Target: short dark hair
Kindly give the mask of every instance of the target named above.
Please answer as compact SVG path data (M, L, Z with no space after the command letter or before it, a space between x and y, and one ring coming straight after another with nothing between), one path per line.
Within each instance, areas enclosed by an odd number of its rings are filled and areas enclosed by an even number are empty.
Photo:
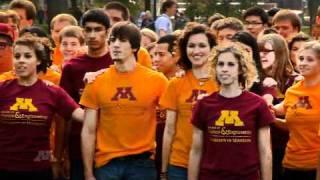
M161 44L165 43L168 44L168 50L171 54L173 52L175 44L177 40L177 37L175 35L169 34L161 37L160 37L158 41L157 40L157 44Z
M268 15L262 8L255 6L253 7L252 7L248 9L244 12L243 17L244 21L248 16L256 16L260 17L261 20L263 24L267 24L268 22Z
M268 16L273 17L276 13L280 11L280 9L275 7L273 8L271 8L271 9L267 11Z
M166 13L167 9L171 7L172 7L172 6L177 4L175 1L171 0L167 0L164 2L163 3L161 7L160 12L163 13L161 14Z
M31 35L26 35L19 38L15 41L14 46L19 45L26 46L34 50L38 61L40 61L40 63L41 64L37 65L37 73L42 72L46 73L48 67L50 67L52 63L51 54L51 49L50 45L49 40L48 38L41 38Z
M179 41L179 48L181 55L179 61L179 63L184 70L189 70L192 68L192 64L187 55L187 53L186 51L188 42L191 36L197 34L205 34L208 39L208 40L210 47L211 48L217 44L216 41L216 39L214 35L209 28L204 25L200 24L194 24L193 26L188 29L185 29L185 31Z
M139 28L134 24L126 21L123 22L119 22L115 24L114 25L111 30L109 37L108 43L109 43L117 39L124 40L128 40L130 44L132 49L136 49L135 53L134 54L137 60L137 53L140 48L141 35L140 32Z
M37 13L35 5L30 1L28 0L14 0L12 1L11 1L9 5L9 9L25 9L26 13L26 16L27 20L31 20L30 19L34 20L36 17L36 11Z
M26 27L24 28L20 31L19 36L22 36L28 33L29 33L35 36L39 37L43 37L48 38L48 35L47 34L41 27L33 25L34 26Z
M301 33L298 34L292 38L288 45L289 50L291 51L293 47L293 45L295 42L299 42L301 41L306 42L311 41L310 35L309 37L307 34L301 32Z
M87 22L93 22L98 23L104 26L107 31L110 27L110 22L108 17L104 12L102 9L93 9L85 12L82 17L81 26L84 27Z
M130 14L129 9L124 4L120 2L113 1L108 3L104 6L105 11L106 10L114 9L122 12L122 17L125 21L129 20Z

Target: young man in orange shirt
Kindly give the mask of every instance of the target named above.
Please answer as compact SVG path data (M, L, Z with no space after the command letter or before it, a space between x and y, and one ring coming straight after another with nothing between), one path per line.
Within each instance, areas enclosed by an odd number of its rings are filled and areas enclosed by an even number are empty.
M137 63L137 52L140 47L140 42L141 36L138 28L133 24L126 22L119 22L113 26L109 38L109 46L111 55L114 65L109 68L92 83L87 85L81 97L80 104L86 107L86 114L81 136L82 140L82 150L85 169L85 176L87 180L102 179L124 179L128 180L133 179L143 179L152 180L156 179L156 171L154 161L149 158L154 153L155 145L156 109L160 97L166 88L168 82L164 76ZM95 177L93 174L92 164L95 164Z
M53 54L53 64L58 72L60 70L63 63L63 55L60 50L59 33L64 27L74 25L72 26L77 26L78 24L77 20L71 15L67 14L58 14L51 20L50 27L51 36L53 40L56 47L55 48Z

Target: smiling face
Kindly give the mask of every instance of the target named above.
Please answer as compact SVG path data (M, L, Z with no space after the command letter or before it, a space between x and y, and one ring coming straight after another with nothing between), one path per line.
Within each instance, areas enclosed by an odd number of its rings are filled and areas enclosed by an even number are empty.
M13 62L16 75L20 78L26 79L31 78L34 76L37 76L37 67L40 63L37 59L34 49L24 45L16 45L14 48L14 55Z
M302 50L298 53L298 57L297 66L301 75L302 75L306 78L310 77L308 78L319 76L320 68L320 61L319 57L316 57L316 53L309 49L306 50Z
M186 53L187 51L187 56L191 62L192 63L192 67L200 67L206 65L208 58L210 54L210 49L211 51L210 45L208 39L206 35L201 33L202 34L197 34L191 35L188 41L187 46Z
M216 66L216 75L218 80L222 87L223 86L228 86L236 84L239 84L238 75L239 77L239 65L238 61L234 55L230 52L224 52L219 55Z
M79 54L79 52L82 48L80 44L80 42L78 38L74 37L62 37L60 48L61 53L63 54L64 60L69 60L75 57Z

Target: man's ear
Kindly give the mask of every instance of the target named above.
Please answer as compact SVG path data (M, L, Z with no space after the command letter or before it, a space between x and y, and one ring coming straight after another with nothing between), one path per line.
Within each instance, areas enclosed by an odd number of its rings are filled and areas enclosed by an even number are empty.
M316 16L316 24L320 25L320 16Z

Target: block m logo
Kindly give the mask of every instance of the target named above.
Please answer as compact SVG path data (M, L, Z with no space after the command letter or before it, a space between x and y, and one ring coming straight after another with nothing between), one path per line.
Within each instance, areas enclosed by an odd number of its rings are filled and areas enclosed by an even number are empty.
M221 114L217 121L216 119L215 125L218 126L224 126L225 124L237 126L244 126L243 120L242 122L238 115L239 112L237 111L222 110L221 113Z
M116 89L118 90L117 91L116 94L110 99L113 101L118 101L120 99L127 99L131 101L135 101L136 99L137 98L133 95L132 91L132 87L120 87Z
M14 111L23 110L28 110L30 112L35 112L39 110L32 104L32 99L28 98L16 98L16 103L10 107L10 110Z
M187 104L188 103L191 103L197 101L198 96L202 94L206 94L208 92L204 90L199 90L195 89L191 91L193 92L192 93L188 99L186 99Z

